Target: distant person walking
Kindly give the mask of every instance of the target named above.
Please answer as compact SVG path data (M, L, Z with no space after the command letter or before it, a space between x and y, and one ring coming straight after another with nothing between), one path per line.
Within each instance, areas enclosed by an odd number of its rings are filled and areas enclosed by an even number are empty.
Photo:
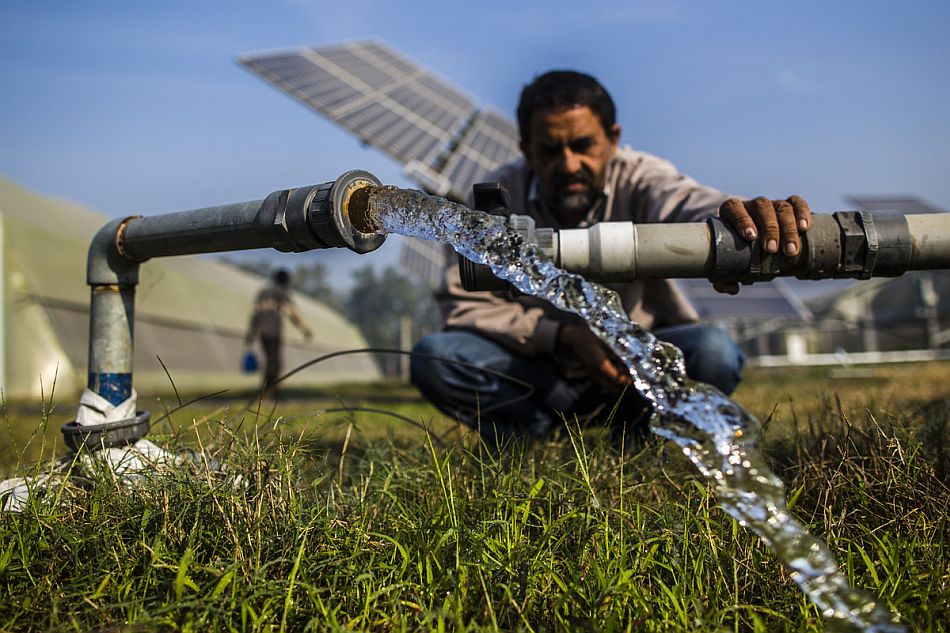
M290 276L287 270L279 269L272 275L272 283L257 294L245 343L249 348L259 337L264 357L264 367L262 387L262 396L273 400L278 396L277 381L282 372L282 337L283 317L286 316L308 341L313 336L312 331L302 319L290 298Z

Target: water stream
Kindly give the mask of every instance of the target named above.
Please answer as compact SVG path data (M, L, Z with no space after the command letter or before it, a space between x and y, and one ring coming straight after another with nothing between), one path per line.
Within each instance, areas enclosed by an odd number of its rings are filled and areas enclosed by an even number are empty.
M497 276L506 279L520 291L546 299L560 309L583 316L594 333L609 346L628 367L636 389L653 404L655 412L650 426L654 433L676 443L714 487L719 504L742 525L754 531L783 560L795 582L817 606L830 625L846 629L885 633L905 631L896 618L870 595L851 587L826 544L813 536L788 512L782 481L766 466L758 450L760 426L755 417L713 387L686 379L681 352L629 320L614 292L556 267L534 244L527 242L502 219L417 191L382 186L369 196L370 214L386 231L450 244L462 255L478 263L487 264Z

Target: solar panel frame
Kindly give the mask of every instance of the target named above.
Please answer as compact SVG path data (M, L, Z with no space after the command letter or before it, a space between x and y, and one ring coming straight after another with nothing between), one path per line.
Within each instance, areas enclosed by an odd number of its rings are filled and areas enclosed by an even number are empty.
M432 289L440 287L449 257L449 248L443 244L411 237L403 237L399 257L400 267L412 277Z
M520 149L517 142L518 134L514 123L488 107L478 112L471 124L466 130L448 158L441 172L452 185L452 194L459 199L463 200L467 198L473 184L485 178L489 173L503 164L520 157Z
M463 92L378 42L355 42L339 46L306 48L245 55L239 58L239 63L356 135L365 142L375 146L401 162L418 161L430 166L437 164L477 109L474 100Z
M948 211L917 196L905 195L876 196L852 195L847 198L850 203L863 210L874 211L894 210L906 214L941 213Z
M784 279L778 278L768 282L760 282L743 286L737 295L727 295L716 291L707 279L678 279L677 284L702 318L726 321L749 322L776 319L791 321L807 321L812 319L811 312L791 289Z

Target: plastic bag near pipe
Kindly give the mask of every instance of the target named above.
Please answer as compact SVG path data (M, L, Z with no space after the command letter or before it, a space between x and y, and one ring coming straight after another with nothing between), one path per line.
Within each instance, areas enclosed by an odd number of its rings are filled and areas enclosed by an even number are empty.
M35 495L40 497L42 503L50 503L56 500L69 502L69 494L61 496L52 492L66 485L69 477L93 482L98 474L105 474L109 477L116 477L121 482L128 485L148 485L149 477L171 472L187 464L191 464L203 470L222 473L227 471L217 461L204 454L190 452L174 453L166 450L148 440L141 439L133 444L122 447L112 447L95 451L81 451L74 462L73 457L62 458L40 473L32 476L13 478L0 482L0 513L19 513L30 507L30 500ZM238 474L229 475L231 485L238 487L244 485L244 479Z
M77 426L94 426L128 420L136 416L136 402L137 394L133 388L130 397L115 406L113 404L98 394L86 388L81 396L76 418Z
M83 452L78 456L79 464L87 473L96 473L104 470L128 483L134 482L140 476L163 467L176 467L184 461L182 457L169 452L146 440L140 440L134 444L119 448L115 447L93 452ZM69 457L58 460L46 471L33 476L13 478L0 482L0 511L7 513L18 513L28 509L32 495L40 495L43 502L51 501L57 498L57 494L49 494L52 489L64 486L74 465L73 460Z
M24 511L28 506L31 495L48 490L52 478L59 477L58 473L43 473L32 477L13 478L0 482L0 512L7 513L19 513Z
M27 506L32 495L41 494L57 483L61 485L69 460L61 460L48 471L29 477L13 478L0 482L0 512L22 512ZM83 455L82 459L102 461L116 474L127 475L142 471L152 465L162 462L174 462L175 457L148 441L141 440L133 446L102 451L94 457ZM87 388L81 396L76 418L77 425L92 426L119 422L135 417L137 393L133 389L129 398L116 405Z

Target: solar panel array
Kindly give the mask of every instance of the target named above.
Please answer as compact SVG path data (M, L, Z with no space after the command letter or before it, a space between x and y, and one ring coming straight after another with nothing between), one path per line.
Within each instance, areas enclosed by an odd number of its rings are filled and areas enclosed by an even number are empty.
M375 146L406 165L406 174L426 189L461 200L465 198L474 183L498 166L518 155L516 128L510 120L491 110L479 111L476 102L464 92L378 42L354 42L337 46L317 48L303 47L285 51L245 55L238 60L242 65L352 132L364 142Z
M946 212L946 210L915 196L849 196L848 201L858 209L872 211L895 210L905 214L936 213Z
M430 288L436 288L440 286L445 268L449 260L449 247L440 243L426 240L411 238L405 238L399 255L399 264L402 270L419 282Z
M680 279L677 283L696 309L702 319L729 322L738 322L761 321L775 319L795 321L808 320L812 317L809 310L790 288L784 279L775 279L770 282L759 282L749 285L743 285L737 295L729 295L717 292L709 281L702 279Z
M472 124L464 133L455 150L448 159L442 173L458 193L471 191L472 185L481 180L488 172L518 156L520 151L517 144L518 132L513 122L502 115L489 109L478 112Z

